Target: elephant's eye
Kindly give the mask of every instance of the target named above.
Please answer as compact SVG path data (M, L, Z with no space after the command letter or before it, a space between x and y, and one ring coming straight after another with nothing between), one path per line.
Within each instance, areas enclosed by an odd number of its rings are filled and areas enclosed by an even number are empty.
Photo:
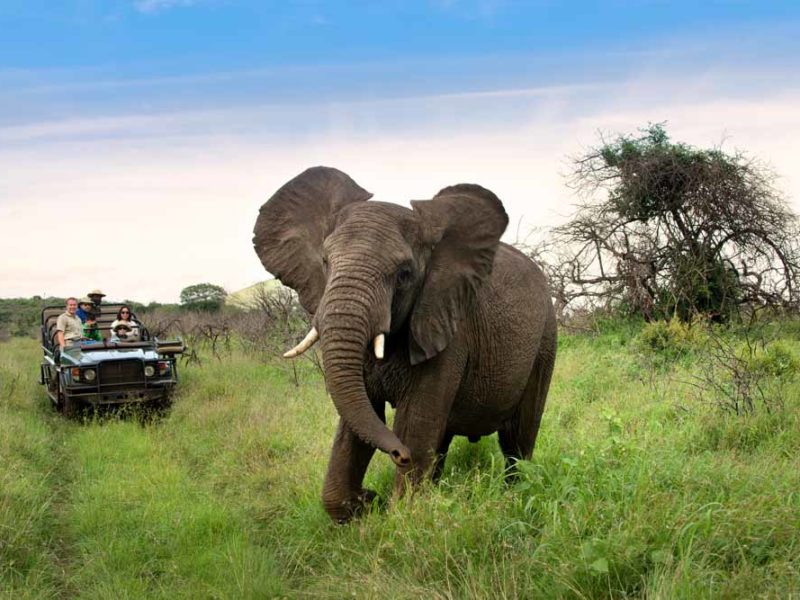
M410 266L401 266L397 272L396 277L397 285L402 286L408 284L412 278L412 272Z

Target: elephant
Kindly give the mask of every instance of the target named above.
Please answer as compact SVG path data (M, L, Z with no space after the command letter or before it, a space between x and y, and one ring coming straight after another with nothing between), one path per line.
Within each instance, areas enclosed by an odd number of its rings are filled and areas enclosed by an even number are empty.
M523 253L500 240L509 220L497 195L477 184L459 184L444 188L430 200L411 200L412 208L377 201L344 172L330 167L311 167L286 183L261 207L254 229L253 246L265 269L296 292L313 325L305 339L283 356L296 357L319 340L326 386L340 417L324 482L321 502L333 520L346 523L376 496L361 485L376 448L388 454L396 465L395 491L400 494L428 478L439 479L450 443L456 434L474 441L498 431L499 443L508 465L531 456L541 421L556 356L556 319L546 278L538 266ZM385 404L396 409L392 430L386 426Z

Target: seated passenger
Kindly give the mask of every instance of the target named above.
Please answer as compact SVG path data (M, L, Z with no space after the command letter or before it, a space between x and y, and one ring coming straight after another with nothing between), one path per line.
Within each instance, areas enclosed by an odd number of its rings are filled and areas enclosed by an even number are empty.
M76 316L80 319L82 323L86 323L88 317L93 314L94 305L91 299L87 297L82 297L78 302L78 308L76 312Z
M102 342L103 338L93 314L89 313L83 325L83 337L84 339L96 342Z
M56 340L59 348L63 350L68 345L75 344L80 342L83 334L81 321L76 315L78 307L78 302L76 298L71 297L66 300L66 311L59 316L56 323Z
M116 318L112 323L110 328L112 336L110 341L139 341L139 329L137 324L131 318L131 312L129 306L123 305L119 310Z

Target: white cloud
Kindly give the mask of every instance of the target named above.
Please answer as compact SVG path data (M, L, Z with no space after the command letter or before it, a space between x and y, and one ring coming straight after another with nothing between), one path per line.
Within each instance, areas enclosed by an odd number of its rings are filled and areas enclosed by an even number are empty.
M317 111L319 105L305 105L293 106L274 104L264 104L213 110L196 110L68 118L0 127L0 142L17 142L65 139L85 139L98 136L127 137L146 135L162 136L171 132L192 130L206 135L215 129L228 130L232 124L283 122L288 118L307 121L309 112ZM609 90L611 86L598 84L563 85L470 92L461 92L376 99L328 102L323 105L328 114L374 114L376 118L392 119L395 114L411 111L451 110L454 103L488 106L489 102L503 102L519 100L538 101L573 97L580 94L595 93Z

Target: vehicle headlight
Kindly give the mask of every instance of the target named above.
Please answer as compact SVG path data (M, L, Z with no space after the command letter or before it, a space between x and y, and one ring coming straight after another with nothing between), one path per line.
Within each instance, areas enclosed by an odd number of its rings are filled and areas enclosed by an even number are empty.
M82 375L83 379L88 382L93 382L96 378L97 374L95 370L96 369L87 369L83 370Z
M155 367L152 365L146 365L144 369L144 373L146 377L153 377L155 373Z

